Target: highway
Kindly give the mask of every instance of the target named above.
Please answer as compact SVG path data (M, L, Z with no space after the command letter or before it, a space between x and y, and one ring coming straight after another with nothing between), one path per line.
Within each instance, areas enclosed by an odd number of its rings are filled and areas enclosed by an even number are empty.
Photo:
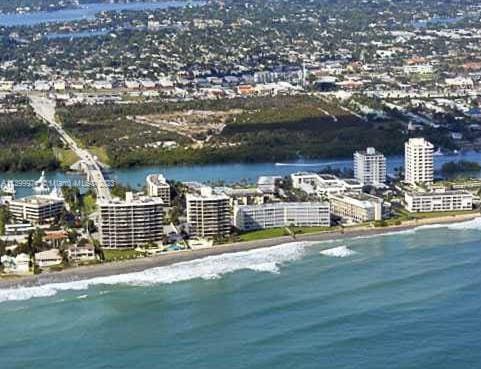
M68 134L56 120L55 115L55 101L43 96L37 95L30 95L29 97L31 106L36 114L51 127L55 129L63 140L71 150L73 150L80 159L82 163L81 167L87 176L88 181L93 183L96 190L98 200L107 200L111 199L111 194L106 180L97 159L87 150L80 148L70 135Z

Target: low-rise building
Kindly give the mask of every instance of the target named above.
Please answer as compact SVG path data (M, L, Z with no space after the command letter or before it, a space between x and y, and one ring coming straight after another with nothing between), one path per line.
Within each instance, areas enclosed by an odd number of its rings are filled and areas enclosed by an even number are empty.
M472 210L473 206L473 196L470 192L462 190L441 190L443 191L423 192L406 192L405 197L406 209L410 212L432 212L455 211L463 211Z
M265 203L265 197L270 197L265 195L262 191L257 188L242 188L220 187L214 187L214 192L218 194L224 194L228 196L230 200L231 207L242 205L259 205Z
M291 173L291 179L293 188L299 189L309 194L314 194L322 197L329 196L333 194L341 194L347 192L361 192L363 187L359 180L350 178L351 179L343 179L330 174L320 174L308 172Z
M187 221L189 225L189 231L192 236L206 238L212 238L218 236L227 236L230 232L230 210L229 197L224 194L214 194L210 187L202 187L199 193L190 193L186 194L187 215Z
M59 250L57 249L51 249L49 250L44 251L36 253L35 254L35 263L41 268L46 268L54 266L59 265L62 263L62 257Z
M104 248L134 248L145 244L158 242L162 240L163 234L163 226L164 204L161 198L156 198L138 195L128 192L125 200L115 199L99 201L98 203L100 215L100 225L101 241Z
M95 249L94 245L88 244L84 244L86 245L73 245L68 248L68 254L69 260L76 262L83 262L92 261L96 260Z
M33 196L11 200L8 204L9 211L15 219L28 221L34 224L40 224L51 220L60 215L64 207L64 200L61 198L49 195L35 195Z
M238 229L244 231L248 231L260 229L285 227L288 226L309 227L330 226L330 210L329 203L325 202L296 202L292 203L270 203L259 205L251 205L237 206L234 210L234 226Z
M281 177L277 176L260 176L258 179L257 184L257 188L261 191L266 194L273 194L277 192L277 181L281 179Z
M27 222L28 223L24 223L6 224L5 227L5 235L8 236L27 235L31 232L35 230L35 228L32 224Z
M355 223L359 223L371 221L383 220L383 200L381 198L363 193L346 193L344 194L340 194L329 196L330 204L331 214L340 218L345 221Z
M4 273L13 274L25 274L30 272L30 257L27 253L22 253L15 256L3 255L0 259L1 265L2 263Z
M171 206L171 189L165 178L162 174L152 174L147 176L146 183L147 181L147 192L148 196L153 197L160 197L163 201L165 206Z

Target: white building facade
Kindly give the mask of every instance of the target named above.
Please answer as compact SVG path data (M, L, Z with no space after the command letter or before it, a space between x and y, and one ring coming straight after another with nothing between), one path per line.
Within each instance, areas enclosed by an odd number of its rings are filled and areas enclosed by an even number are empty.
M354 177L364 185L382 186L386 180L386 157L381 153L376 151L372 146L363 151L357 151L354 155Z
M170 186L167 182L165 178L162 174L152 174L147 177L146 181L147 183L147 192L148 196L153 197L160 197L163 201L165 206L171 206L171 192Z
M310 227L317 227L321 226L326 227L330 227L330 207L328 202L296 202L294 203L271 203L259 205L251 205L239 206L234 209L234 226L238 229L244 231L248 231L260 229L277 228L289 226Z
M363 187L361 183L356 179L349 179L339 178L330 174L320 174L308 172L291 173L291 179L293 188L301 190L309 194L313 194L323 198L335 194L341 194L347 192L361 192Z
M364 194L343 194L341 195L334 195L330 197L331 213L333 215L341 218L341 219L350 223L360 223L372 221L378 221L383 219L383 200L375 196Z
M99 202L101 242L104 248L133 248L150 243L156 243L161 241L163 236L163 226L164 204L161 198L153 198L145 196L135 196L131 193L126 193L126 200L117 199L101 201Z
M213 194L211 187L204 187L200 189L200 193L190 193L186 194L187 219L189 226L189 233L195 237L205 238L224 237L229 235L231 223L230 204L229 197L224 194Z
M470 192L462 190L448 190L444 191L424 192L419 193L413 192L406 192L405 197L406 209L410 212L432 212L455 211L465 211L472 210L473 206L473 196Z
M405 182L406 182L412 185L419 184L427 184L429 185L433 183L434 172L433 165L433 160L434 146L423 138L412 138L407 142L405 144Z
M64 200L50 195L36 195L28 197L12 200L7 203L9 211L16 220L26 220L34 224L41 224L53 219L61 214L64 207Z

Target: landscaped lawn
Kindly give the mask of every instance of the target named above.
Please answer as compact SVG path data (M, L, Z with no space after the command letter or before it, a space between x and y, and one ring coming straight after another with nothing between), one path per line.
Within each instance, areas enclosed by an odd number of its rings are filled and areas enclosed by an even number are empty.
M142 256L142 254L132 249L127 249L123 250L117 249L104 249L103 252L104 252L105 260L107 262L124 260L137 258L138 256Z
M260 230L248 232L239 235L239 241L251 241L264 239L273 238L292 235L293 233L297 234L303 234L337 230L336 227L289 227L289 229L292 233L289 233L286 228L277 228Z

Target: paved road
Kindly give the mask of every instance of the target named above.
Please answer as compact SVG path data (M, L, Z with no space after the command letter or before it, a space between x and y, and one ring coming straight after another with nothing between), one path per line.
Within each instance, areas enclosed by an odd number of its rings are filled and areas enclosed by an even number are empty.
M99 201L100 200L109 200L111 196L109 188L97 159L87 150L80 148L72 138L55 119L55 102L48 98L41 96L33 95L29 96L31 105L37 115L43 119L50 126L56 130L68 147L74 151L84 164L82 167L86 173L90 182L94 183Z

